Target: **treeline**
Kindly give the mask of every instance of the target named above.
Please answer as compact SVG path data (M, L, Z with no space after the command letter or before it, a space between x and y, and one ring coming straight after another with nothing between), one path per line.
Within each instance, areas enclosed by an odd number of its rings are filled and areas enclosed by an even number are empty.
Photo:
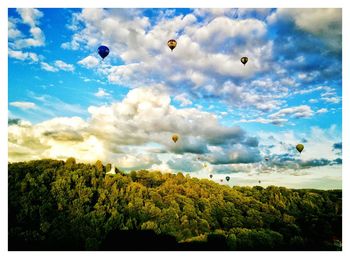
M220 185L208 179L197 179L181 173L173 174L142 170L126 174L118 171L114 174L106 174L110 169L110 165L105 166L98 160L95 165L76 163L73 157L66 161L42 160L7 164L8 166L9 250L341 250L342 226L342 190L323 191L319 190L297 190L271 186L264 188L259 186L251 187L243 187Z

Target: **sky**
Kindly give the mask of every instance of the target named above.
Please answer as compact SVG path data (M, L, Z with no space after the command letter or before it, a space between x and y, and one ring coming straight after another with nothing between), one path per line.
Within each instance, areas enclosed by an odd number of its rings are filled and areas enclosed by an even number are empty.
M9 114L8 137L8 154L10 162L47 158L64 159L73 156L80 162L94 162L98 159L126 171L142 169L159 170L166 172L183 172L199 178L207 178L213 173L213 180L219 182L227 176L231 177L229 185L269 185L303 188L334 189L342 187L341 169L342 165L342 16L341 9L8 9L8 50L8 106ZM103 62L96 51L101 44L110 48L110 55ZM176 39L177 47L171 52L166 43L170 39ZM294 147L300 142L306 147L301 154ZM245 66L239 61L243 55L250 60ZM171 139L173 134L179 134L179 139L175 144Z

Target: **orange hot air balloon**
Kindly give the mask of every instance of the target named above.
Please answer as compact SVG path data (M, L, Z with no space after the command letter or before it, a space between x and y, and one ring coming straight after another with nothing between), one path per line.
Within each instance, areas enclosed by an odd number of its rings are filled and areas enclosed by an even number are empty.
M174 134L172 137L173 142L176 143L178 141L179 137L178 135Z
M168 46L171 50L172 52L173 50L177 45L177 44L176 40L172 39L168 40L167 44Z

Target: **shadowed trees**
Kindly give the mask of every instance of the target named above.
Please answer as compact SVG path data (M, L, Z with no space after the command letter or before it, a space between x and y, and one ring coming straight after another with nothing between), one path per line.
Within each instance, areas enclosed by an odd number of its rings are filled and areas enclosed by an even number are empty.
M163 174L157 171L150 172L146 170L135 171L125 174L116 169L116 175L105 174L111 169L109 164L105 167L100 160L93 165L78 163L71 157L67 161L43 160L17 163L9 163L8 181L9 199L9 250L191 250L341 250L342 191L338 190L325 191L317 190L296 190L273 186L265 188L258 186L252 187L224 186L207 179L192 178L181 173L175 174Z

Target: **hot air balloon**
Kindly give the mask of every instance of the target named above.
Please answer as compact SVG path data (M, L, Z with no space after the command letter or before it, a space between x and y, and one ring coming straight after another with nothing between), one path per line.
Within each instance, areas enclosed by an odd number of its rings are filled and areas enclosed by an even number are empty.
M173 50L176 46L177 44L176 40L172 39L170 39L167 43L168 46L171 50L172 52Z
M214 177L212 176L214 175L210 174L210 178Z
M172 137L172 139L174 142L175 143L178 141L179 137L178 135L174 134Z
M230 179L230 177L228 176L226 176L226 181L229 181Z
M298 144L297 143L296 148L300 154L303 150L304 148L305 147L301 144Z
M207 166L207 164L202 165L206 168Z
M101 57L103 59L108 56L108 55L110 51L108 47L103 45L101 45L98 49L98 53Z
M223 182L223 179L221 179L220 182Z
M248 61L248 57L243 57L240 59L243 64L245 65Z
M260 184L261 182L259 179L258 183Z
M269 161L269 158L267 157L265 157L265 161Z

